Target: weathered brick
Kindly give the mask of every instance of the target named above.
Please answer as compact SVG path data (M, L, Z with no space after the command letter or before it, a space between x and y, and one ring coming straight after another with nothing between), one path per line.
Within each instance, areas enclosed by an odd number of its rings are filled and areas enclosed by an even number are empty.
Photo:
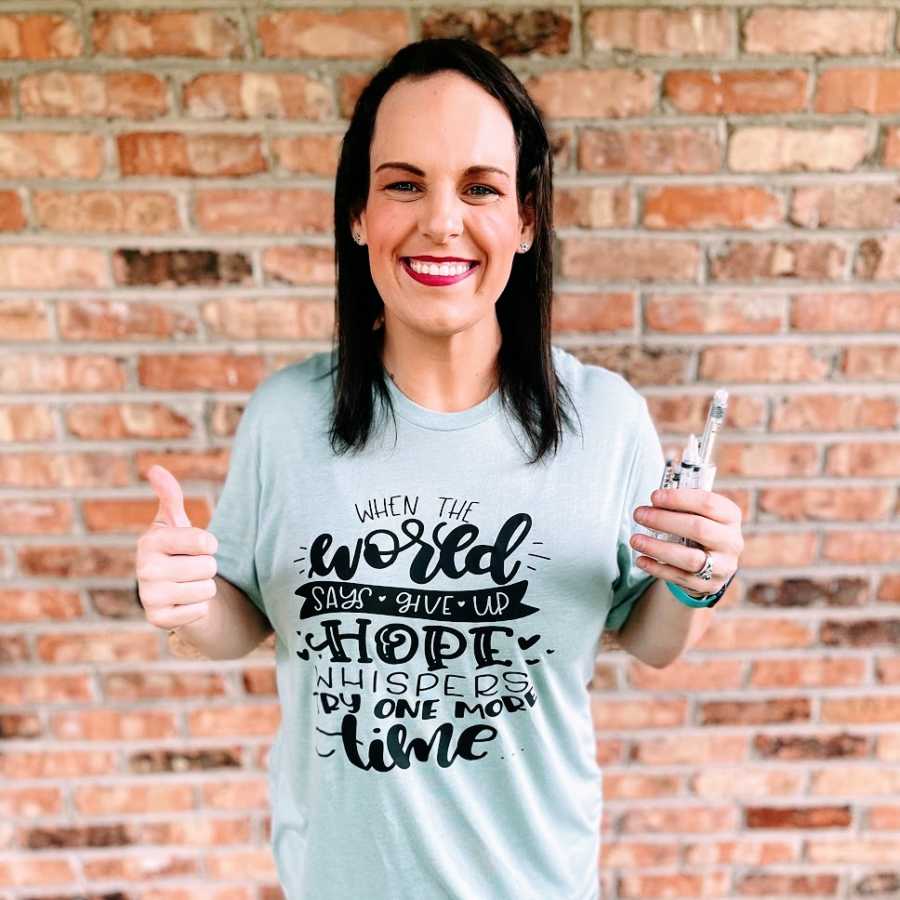
M712 250L710 256L711 276L718 281L757 281L762 279L797 278L808 280L840 280L843 274L848 251L844 244L834 241L759 241L733 241L727 242Z
M824 394L804 394L774 399L769 429L773 432L794 431L845 431L880 429L893 430L900 414L900 400L890 396L872 397L822 393Z
M585 35L589 42L589 49L595 51L623 50L649 55L686 56L732 55L734 49L731 33L731 12L725 9L695 7L687 10L659 9L596 9L588 11L584 20Z
M224 298L204 304L201 315L210 335L238 340L329 340L333 334L334 320L334 299L292 298L280 298L274 297L256 300L230 299Z
M645 298L644 321L646 330L670 333L705 333L714 334L775 333L781 331L786 309L786 297L761 294L750 297L736 294L704 294L650 294ZM733 410L729 407L729 416L733 416Z
M172 194L162 191L105 191L101 190L75 191L36 190L31 195L36 223L45 230L78 233L127 233L160 234L178 232L181 226L176 199Z
M262 269L268 281L292 284L332 284L334 280L334 257L332 248L311 246L299 246L295 247L269 247L262 253Z
M553 215L554 227L608 228L623 227L631 224L630 204L631 196L629 188L625 186L602 186L586 186L558 187L554 192L554 208Z
M251 175L266 171L266 162L261 151L260 137L252 135L220 134L185 134L173 132L132 132L116 135L121 175L127 176L155 175L197 177Z
M728 145L728 167L734 171L760 172L797 171L849 171L859 166L869 151L869 133L866 128L851 126L834 126L830 128L812 128L806 129L771 126L748 126L734 130Z
M858 658L828 658L798 659L791 658L779 660L775 659L758 660L752 663L749 684L755 688L841 687L856 686L862 684L866 678L867 669L865 660Z
M227 391L252 391L261 381L264 376L264 362L261 356L209 353L203 354L192 353L183 355L173 354L141 355L138 360L138 381L141 386L159 390L183 390L192 391L209 389Z
M9 190L2 190L0 194L0 231L10 232L23 230L27 224L25 213L19 193Z
M894 344L883 345L849 346L842 353L841 371L850 378L861 380L877 380L881 382L896 380L900 377L900 345Z
M900 128L892 128L888 127L885 129L884 140L883 162L886 167L896 168L900 168Z
M884 53L889 45L891 18L889 9L853 9L827 8L820 9L778 8L760 8L751 12L744 24L744 50L749 53L770 54L790 54L805 53L825 55Z
M62 15L38 14L13 14L0 16L0 59L27 60L38 61L54 59L72 58L81 55L83 49L80 31L73 20Z
M900 475L900 444L895 442L858 441L838 444L826 449L825 474L836 476L877 477L882 476L895 477Z
M800 344L788 345L780 344L769 346L712 346L701 351L700 367L701 377L715 381L767 381L771 382L812 381L822 381L828 374L831 367L829 359L817 353L815 348Z
M858 249L855 265L855 273L858 278L874 280L895 280L900 279L900 235L892 235L887 237L866 239L861 242Z
M244 56L238 22L231 16L213 11L193 11L119 12L102 10L94 12L92 27L92 38L95 53L112 56L121 56L139 59L159 56L216 59L235 59Z
M826 113L864 112L874 114L897 113L900 109L900 68L841 68L828 69L820 74L817 83L815 106L816 111Z
M689 128L657 128L612 129L594 128L582 129L578 155L579 170L590 172L619 172L641 174L700 174L718 171L721 167L721 151L715 130L701 127Z
M698 723L705 725L728 725L737 724L752 725L804 721L810 720L811 714L810 698L802 697L794 698L768 698L764 700L732 701L731 700L702 702L697 705Z
M896 181L892 183L874 184L868 183L831 185L824 187L799 187L794 190L789 219L795 224L808 228L829 228L888 229L900 226L900 182Z
M570 53L571 16L564 9L443 9L429 12L422 18L421 29L422 38L465 38L475 42L501 57L539 54L543 57L561 56Z
M560 269L564 277L576 280L593 280L597 279L650 281L657 280L691 281L696 279L700 260L700 251L697 244L687 241L635 238L627 240L611 239L568 238L563 241Z
M341 139L339 135L323 134L312 134L283 137L272 137L270 144L273 159L284 172L292 174L310 174L333 178L336 173L340 150Z
M795 329L803 331L844 332L866 331L887 332L900 330L900 292L875 292L869 293L850 292L846 293L821 293L799 294L792 298L790 326Z
M202 119L241 119L262 117L281 119L303 119L321 121L333 118L335 111L330 88L323 80L304 73L254 72L215 72L195 76L182 87L182 107L189 116Z
M136 120L151 119L169 112L165 81L155 74L125 71L104 73L85 73L56 70L25 75L20 81L19 96L23 114L32 116L75 117L85 116L126 118Z
M666 72L663 82L663 95L678 111L696 115L757 114L802 111L806 104L807 73L799 68L774 71L760 70L733 70L729 71L681 70Z
M823 559L834 562L882 564L896 564L900 557L900 531L871 531L851 531L831 532L825 533L821 554Z
M788 761L845 758L860 758L870 755L873 740L870 736L843 733L834 735L789 735L761 734L755 736L753 744L754 750L760 757Z
M92 179L100 177L104 167L103 152L103 138L97 134L49 132L18 132L0 134L0 177L16 179L35 178L71 178Z
M777 519L789 521L804 521L813 520L836 521L856 520L861 521L890 519L893 507L893 496L889 488L867 487L851 487L847 488L764 488L758 496L758 510L766 515L760 519Z
M784 220L783 202L777 194L763 188L748 186L670 186L648 189L644 195L643 225L649 228L700 229L729 228L769 228Z
M634 328L636 299L633 294L623 292L619 293L568 293L558 294L554 297L552 322L554 333L579 332L593 333L630 330Z
M410 41L410 21L407 11L388 9L349 9L336 13L317 10L293 10L262 15L257 22L258 36L263 56L273 58L357 58L380 59L390 56Z
M196 191L193 212L197 225L207 232L239 234L257 232L269 234L298 233L325 233L333 223L333 195L323 190L299 187L291 189L229 189Z
M113 254L112 267L116 283L122 285L153 285L163 287L197 285L238 284L250 284L252 279L250 262L244 254L190 249L150 251L121 248Z
M621 69L572 69L549 71L529 78L523 83L543 115L552 118L579 117L584 116L614 118L645 115L651 112L656 102L658 76L652 72Z

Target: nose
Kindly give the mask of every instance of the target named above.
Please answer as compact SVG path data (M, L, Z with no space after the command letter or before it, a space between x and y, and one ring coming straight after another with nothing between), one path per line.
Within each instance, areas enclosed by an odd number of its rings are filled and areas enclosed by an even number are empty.
M460 235L463 228L461 205L462 201L458 198L453 187L434 187L420 205L421 214L420 225L420 232L435 244L442 244Z

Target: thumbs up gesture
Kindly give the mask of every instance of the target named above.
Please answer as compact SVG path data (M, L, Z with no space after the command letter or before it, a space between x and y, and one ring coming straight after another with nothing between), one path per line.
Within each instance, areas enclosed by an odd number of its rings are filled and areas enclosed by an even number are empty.
M185 512L182 488L174 476L162 466L154 465L148 472L148 478L159 500L159 507L153 522L137 541L136 568L139 596L148 622L162 629L170 629L202 619L208 614L210 602L217 592L215 578L217 566L214 556L218 545L215 536L208 531L192 526Z

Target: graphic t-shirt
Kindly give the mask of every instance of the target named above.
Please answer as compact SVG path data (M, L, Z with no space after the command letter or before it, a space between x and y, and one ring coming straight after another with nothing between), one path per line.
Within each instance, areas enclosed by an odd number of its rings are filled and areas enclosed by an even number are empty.
M603 629L618 630L654 579L634 565L632 512L658 487L665 460L645 400L623 377L553 346L552 359L577 408L583 433L565 431L561 448L544 463L528 466L521 426L502 406L499 390L468 410L432 411L414 402L387 378L397 423L376 408L376 432L362 453L335 454L329 444L332 351L321 352L268 376L251 395L236 432L229 471L208 529L218 538L218 574L245 592L270 621L276 636L276 678L282 716L269 763L273 855L287 900L594 900L597 896L602 790L588 690Z

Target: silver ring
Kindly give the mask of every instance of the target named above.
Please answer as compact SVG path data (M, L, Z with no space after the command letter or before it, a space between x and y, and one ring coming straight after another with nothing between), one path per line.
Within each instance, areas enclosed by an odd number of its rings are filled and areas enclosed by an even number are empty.
M712 574L712 566L711 555L708 551L704 551L706 555L706 558L704 563L700 570L693 575L705 581L711 580Z

